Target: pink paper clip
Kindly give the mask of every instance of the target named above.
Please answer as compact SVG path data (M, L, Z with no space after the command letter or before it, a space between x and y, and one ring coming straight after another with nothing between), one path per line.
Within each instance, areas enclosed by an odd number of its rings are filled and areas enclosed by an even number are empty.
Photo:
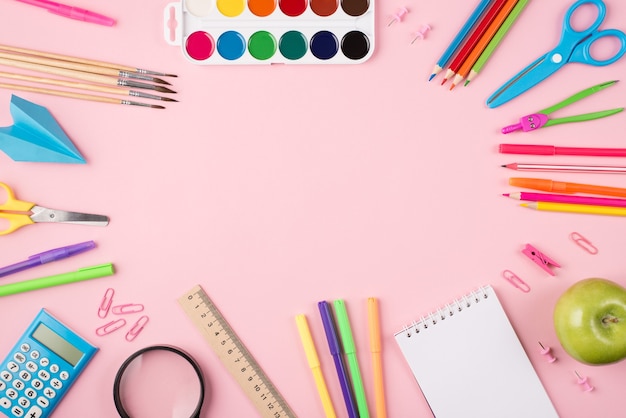
M502 272L502 276L510 283L515 287L520 290L526 293L530 292L530 286L510 270L505 270Z
M144 305L140 304L120 304L122 305L117 305L112 308L112 313L118 315L123 314L127 314L141 312L144 310Z
M544 356L549 363L552 363L556 361L556 357L553 355L551 351L552 351L550 347L544 347L542 343L538 342L541 348L541 349L540 353Z
M588 382L588 378L586 377L582 377L577 373L579 372L574 371L575 374L577 378L577 382L582 388L584 392L590 392L594 390L594 387Z
M125 339L130 342L134 340L143 329L149 320L148 316L145 316L145 315L140 317L137 321L126 334Z
M108 314L110 308L112 304L114 293L114 289L110 288L109 287L106 291L104 296L100 304L98 311L98 316L101 318L105 318Z
M577 232L571 232L570 237L577 245L590 254L594 255L598 253L598 249L586 238Z
M522 253L529 257L529 258L544 270L554 277L555 273L550 269L550 265L557 267L561 267L559 264L538 250L530 244L526 244L526 245L522 251Z
M96 329L96 334L99 336L103 336L111 333L123 327L126 323L127 322L123 319L119 319L111 321L110 322Z

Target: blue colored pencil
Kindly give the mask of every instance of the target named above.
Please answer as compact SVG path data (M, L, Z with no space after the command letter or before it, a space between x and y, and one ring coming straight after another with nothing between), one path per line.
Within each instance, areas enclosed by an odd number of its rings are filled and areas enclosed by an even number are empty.
M433 69L429 79L430 82L447 64L472 28L480 18L483 13L488 7L492 0L481 0L466 22L457 34L448 47L444 52Z

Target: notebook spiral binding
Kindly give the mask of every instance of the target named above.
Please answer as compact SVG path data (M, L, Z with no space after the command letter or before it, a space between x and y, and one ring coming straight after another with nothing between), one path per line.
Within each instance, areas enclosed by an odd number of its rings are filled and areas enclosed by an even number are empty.
M405 326L401 333L405 333L409 339L413 334L417 334L426 330L431 326L437 325L438 321L444 321L446 318L454 316L456 312L461 312L465 309L469 309L475 304L479 303L483 299L487 299L489 295L487 286L483 286L461 297L454 300L450 303L437 309L437 310L425 316L420 317L419 321L414 321L409 325Z

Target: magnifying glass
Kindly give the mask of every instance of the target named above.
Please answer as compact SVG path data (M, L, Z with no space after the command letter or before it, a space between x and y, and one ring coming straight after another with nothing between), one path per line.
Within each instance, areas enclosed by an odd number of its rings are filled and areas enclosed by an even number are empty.
M122 365L116 375L113 390L115 406L121 418L199 418L205 395L205 384L201 368L195 360L189 354L178 348L166 345L157 345L143 348L131 355Z

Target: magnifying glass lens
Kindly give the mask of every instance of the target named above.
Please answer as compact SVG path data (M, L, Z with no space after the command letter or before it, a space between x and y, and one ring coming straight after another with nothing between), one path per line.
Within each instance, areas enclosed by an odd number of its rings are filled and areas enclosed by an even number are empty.
M190 418L197 406L201 393L200 383L196 372L191 364L181 356L167 350L154 350L145 352L137 357L129 364L120 381L120 398L125 410L131 418Z

